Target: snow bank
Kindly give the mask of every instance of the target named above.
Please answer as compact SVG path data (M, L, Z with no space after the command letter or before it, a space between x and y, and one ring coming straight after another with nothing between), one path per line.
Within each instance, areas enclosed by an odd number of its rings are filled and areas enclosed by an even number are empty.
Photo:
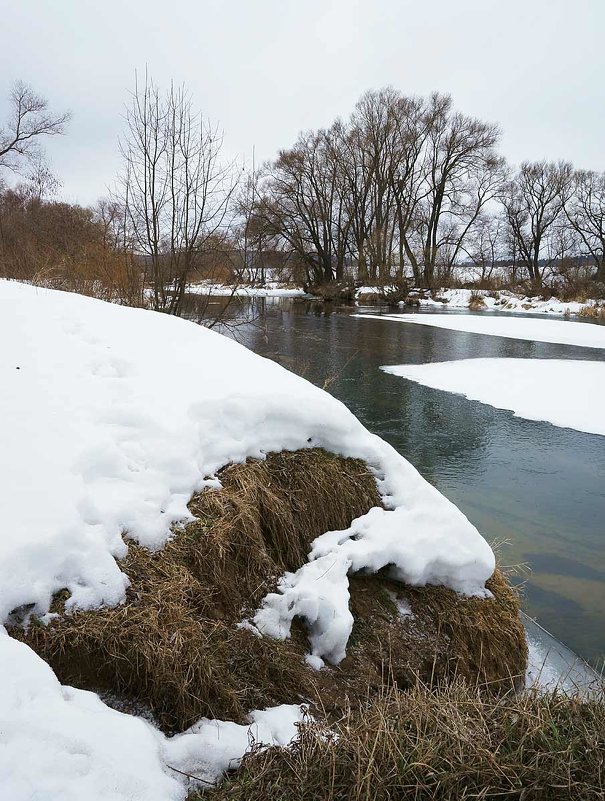
M480 592L494 565L490 549L461 512L421 478L414 468L383 440L369 433L340 402L301 378L220 335L189 322L152 312L122 307L71 294L0 281L0 331L6 346L0 357L4 391L0 403L0 422L5 459L0 489L3 516L0 540L0 616L3 620L15 607L33 603L37 614L47 611L53 592L65 587L71 591L68 607L89 608L122 600L127 581L113 558L125 554L124 532L146 547L161 548L174 522L190 518L186 505L194 491L217 484L213 476L224 464L262 456L265 452L316 446L365 460L376 471L380 489L391 511L375 510L342 534L334 548L342 555L355 545L355 570L387 559L414 583L441 582L461 591Z
M126 554L125 534L148 548L161 548L175 523L189 518L187 504L193 492L218 483L215 474L222 465L280 450L318 447L366 461L375 475L387 509L374 509L341 532L328 532L316 541L309 562L283 579L279 591L266 598L257 623L264 633L285 637L295 614L308 619L313 660L340 660L351 632L347 572L392 566L396 575L412 583L442 583L462 592L481 595L495 565L491 549L462 513L423 479L411 465L383 440L369 433L341 403L303 379L218 334L178 318L0 280L0 334L4 346L0 354L0 436L4 455L0 477L0 623L17 610L44 615L56 590L69 589L68 609L120 603L129 582L114 559ZM45 799L94 797L98 799L182 798L184 784L166 772L166 764L197 775L217 773L241 748L243 733L237 747L221 756L208 756L208 725L223 738L233 724L201 722L180 740L168 741L142 721L109 710L93 695L63 688L32 651L0 633L0 686L8 698L0 707L7 738L0 738L0 783L10 799L35 798L41 781Z
M364 286L358 287L355 291L355 298L358 299L362 296L367 295L384 295L390 292L394 292L398 289L392 285L387 285L385 286Z
M169 739L143 719L111 710L93 693L61 686L49 666L27 647L4 633L0 633L0 797L12 801L81 801L86 798L100 801L182 801L188 792L185 774L194 775L204 783L215 782L226 770L237 766L252 742L267 745L288 745L297 735L297 723L304 719L304 710L297 706L283 706L251 713L249 726L227 722L202 720L184 734Z
M385 315L359 314L354 315L361 318L376 319L429 326L463 332L542 342L562 344L593 348L605 348L605 326L588 323L515 317L508 318L488 315L476 315L416 313Z
M294 288L281 286L276 282L268 282L263 287L247 286L249 285L232 286L220 284L209 283L204 283L190 285L187 289L187 292L193 294L210 295L220 297L280 297L284 298L311 297L301 288Z
M603 412L603 399L605 395L605 363L582 360L549 360L502 358L483 358L417 365L382 366L384 371L436 389L461 394L468 398L502 409L513 411L516 416L532 420L539 420L589 433L605 435L605 416Z
M573 315L579 314L582 309L590 306L594 306L596 302L592 299L584 303L576 302L564 302L554 298L547 300L539 296L524 296L505 290L495 293L496 297L480 290L462 289L443 289L435 291L435 298L419 299L419 306L464 309L468 308L472 297L481 296L486 310L536 314Z

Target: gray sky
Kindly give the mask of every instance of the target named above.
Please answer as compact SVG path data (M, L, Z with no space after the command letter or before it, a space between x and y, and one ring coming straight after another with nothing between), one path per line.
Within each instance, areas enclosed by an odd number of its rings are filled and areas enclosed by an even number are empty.
M227 155L250 157L254 143L258 161L273 157L279 148L292 144L299 130L328 125L337 115L346 116L364 90L391 85L407 94L425 94L433 90L451 93L459 110L499 124L503 132L502 151L513 164L524 159L567 159L584 168L605 170L605 0L258 0L103 0L1 0L0 31L0 113L4 116L10 83L21 78L47 97L56 109L70 108L74 115L66 137L48 143L47 152L67 200L89 203L105 193L119 167L117 140L135 69L149 71L159 85L184 81L205 115L223 127Z

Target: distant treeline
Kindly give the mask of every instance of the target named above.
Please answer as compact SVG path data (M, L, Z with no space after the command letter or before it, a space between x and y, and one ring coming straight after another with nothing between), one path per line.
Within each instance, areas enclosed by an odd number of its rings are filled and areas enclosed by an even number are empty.
M63 133L68 114L49 115L46 102L20 83L11 94L12 114L0 133L0 275L49 283L128 303L145 302L158 310L181 314L188 285L194 280L257 281L281 275L310 286L334 282L410 283L430 288L456 282L524 286L530 290L603 295L605 287L605 174L574 169L568 162L525 162L513 170L498 151L499 128L458 112L449 96L407 97L390 88L365 93L346 120L337 119L329 128L301 133L294 145L257 169L222 161L222 133L194 109L186 89L173 87L163 93L149 79L135 86L120 147L123 166L110 196L89 209L56 201L57 182L46 169L38 143L42 138ZM19 173L21 182L9 187L1 178Z
M498 152L499 134L497 127L455 111L450 97L436 94L426 98L405 97L391 88L365 93L347 120L337 120L330 128L306 132L255 176L251 188L250 238L264 236L295 252L306 265L309 280L316 282L345 278L348 257L356 264L359 278L382 282L411 273L417 285L429 286L451 279L460 263L473 264L480 279L489 279L499 263L511 267L513 281L526 279L537 288L558 275L589 262L591 278L605 283L605 174L574 170L570 163L525 162L514 172Z

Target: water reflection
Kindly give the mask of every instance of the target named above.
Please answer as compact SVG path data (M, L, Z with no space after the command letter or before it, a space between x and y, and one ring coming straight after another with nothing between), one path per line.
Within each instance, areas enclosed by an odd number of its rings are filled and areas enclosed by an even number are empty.
M227 312L238 324L235 335L252 349L279 362L328 390L345 403L370 429L385 438L461 509L491 542L509 542L498 549L503 564L529 563L533 569L526 579L525 608L567 645L595 663L605 652L605 482L605 438L517 418L508 412L416 384L378 370L381 365L484 357L605 359L603 351L477 335L375 319L362 320L351 315L351 309L282 299L263 298L236 302Z

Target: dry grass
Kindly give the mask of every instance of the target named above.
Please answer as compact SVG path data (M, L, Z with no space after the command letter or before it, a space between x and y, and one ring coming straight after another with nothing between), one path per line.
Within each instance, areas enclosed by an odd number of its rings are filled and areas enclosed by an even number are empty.
M523 628L519 615L519 597L511 586L497 569L487 584L493 595L493 599L464 598L444 587L403 587L380 576L360 576L351 578L351 609L356 620L347 657L340 670L362 677L364 685L380 690L386 680L396 682L399 687L411 687L418 679L427 684L459 677L488 686L495 692L508 690L522 681L527 660L527 650ZM412 615L401 617L397 614L395 599L405 602L411 609Z
M124 605L63 615L63 597L56 598L55 609L61 615L47 626L34 622L27 630L13 629L11 634L27 642L53 667L61 682L106 693L123 703L145 704L166 732L182 730L203 716L243 721L250 709L306 700L338 716L349 702L379 691L390 677L402 687L412 686L418 678L429 683L458 676L489 681L494 689L506 688L525 669L526 651L516 595L498 571L490 581L494 600L465 599L442 587L410 588L389 581L385 576L351 577L351 608L356 620L346 659L336 668L313 672L302 659L309 646L302 622L294 626L291 641L261 639L236 624L254 611L284 571L297 569L306 559L311 541L326 530L346 528L352 520L380 502L375 480L362 462L313 449L269 455L267 459L229 467L221 472L223 488L196 495L189 506L197 520L178 531L164 549L154 554L132 543L121 566L132 582ZM396 595L404 595L414 616L399 616Z
M486 306L483 295L478 293L473 293L470 295L468 309L472 311L476 311L485 310Z
M582 307L579 312L579 316L595 320L605 321L605 305L598 304L596 305L591 305Z
M460 681L435 690L419 684L406 692L391 688L369 702L349 709L335 725L315 724L302 727L300 739L289 749L274 748L247 756L241 769L216 790L202 796L213 801L374 801L457 801L463 799L509 799L519 801L601 801L605 796L605 701L584 701L555 694L543 696L533 693L496 699L475 686ZM194 792L189 801L200 798Z
M325 302L350 303L354 301L355 297L355 288L353 284L348 282L341 282L334 281L311 285L308 290L311 294Z

